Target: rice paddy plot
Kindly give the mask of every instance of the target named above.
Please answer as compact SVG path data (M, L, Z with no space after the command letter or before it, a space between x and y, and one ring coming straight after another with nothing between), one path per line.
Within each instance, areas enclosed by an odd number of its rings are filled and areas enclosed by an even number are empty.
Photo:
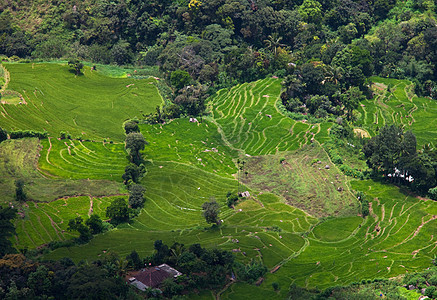
M85 220L93 213L98 215L105 220L105 212L106 208L115 197L103 197L81 196L79 197L67 197L55 200L56 201L39 203L33 202L28 202L25 213L15 220L16 235L13 240L15 248L22 249L27 248L31 249L50 242L63 241L79 236L76 232L70 232L67 230L69 220L80 216Z
M375 94L374 99L362 101L361 106L357 109L360 113L358 124L368 131L372 137L377 133L377 129L386 125L396 124L404 127L404 130L412 130L416 136L418 144L422 145L430 143L434 144L437 139L437 122L435 118L437 114L437 105L436 101L427 98L417 97L413 91L413 84L409 81L376 77L372 77L373 84L372 88Z
M348 179L343 174L330 160L323 148L316 144L302 146L302 148L293 152L286 152L275 155L256 156L245 158L246 163L244 173L241 177L242 182L254 190L265 192L271 192L284 198L288 204L303 210L315 217L321 217L356 214L358 211L358 202L349 190L348 183Z
M235 148L245 151L248 155L257 155L274 154L280 151L286 151L295 150L306 144L310 144L312 139L318 135L323 138L323 133L320 133L322 129L327 131L329 125L311 124L307 124L303 122L297 122L281 114L276 107L276 102L278 101L281 88L280 80L276 79L265 79L254 82L241 84L228 90L226 89L219 91L216 96L211 99L210 104L210 109L216 122L219 126L223 134L223 138Z
M214 123L204 120L200 123L196 122L189 122L189 119L184 118L175 120L163 125L140 125L141 131L149 143L144 152L144 159L155 161L172 161L189 164L197 167L200 169L227 177L236 172L236 168L232 158L237 156L237 152L230 149L223 141L221 136L218 132L217 127Z
M100 142L84 142L77 140L61 140L52 138L41 141L42 149L40 153L39 164L40 171L45 175L57 178L82 179L101 179L112 180L121 182L125 167L129 161L126 153L124 149L124 144L115 144Z
M124 140L123 121L153 111L157 105L161 105L163 101L153 83L155 79L109 78L85 66L82 75L76 76L67 65L42 63L27 63L25 64L3 64L10 74L10 82L7 88L19 94L21 99L20 104L0 104L0 127L10 130L27 130L48 131L52 137L58 137L61 131L69 132L74 138L81 136L86 139L95 139L102 140L106 138L111 140L120 141Z
M295 232L303 232L309 230L316 220L297 209L280 202L279 198L270 194L262 194L259 199L242 201L235 209L228 208L225 203L227 191L236 190L236 180L228 179L183 164L171 162L154 162L147 165L148 173L140 183L146 187L146 199L144 207L138 217L129 224L125 224L110 232L98 236L87 245L68 248L68 254L77 259L82 258L96 259L103 250L111 250L126 256L134 248L148 256L153 250L153 242L157 239L161 239L171 244L176 241L189 245L193 243L200 243L205 246L227 249L235 253L239 259L246 262L253 258L261 260L270 268L297 252L304 246L304 240ZM219 216L223 221L223 226L218 229L210 229L202 216L201 204L214 198L220 205L221 211ZM47 257L58 257L66 254L67 249L57 249ZM276 231L269 228L276 224L281 231ZM258 201L263 201L262 207Z
M232 179L226 179L191 166L184 164L169 162L162 162L154 161L153 164L146 165L148 172L141 183L146 189L146 201L142 212L135 220L133 226L141 229L162 231L196 227L197 226L208 226L202 216L202 211L201 207L204 202L215 199L220 205L224 215L228 209L225 203L227 192L236 189L237 185L236 181Z
M332 219L318 225L308 237L309 245L300 255L284 264L282 268L268 280L275 280L283 276L291 278L289 282L295 282L300 286L324 288L337 284L346 284L364 279L384 278L393 277L397 275L422 269L429 265L436 252L437 236L435 211L437 203L431 200L425 201L403 194L395 187L368 181L355 181L351 183L354 189L364 191L372 203L371 215L361 222L355 217Z
M28 201L48 202L60 197L78 195L86 195L99 196L119 193L124 185L120 182L105 180L86 180L88 179L73 180L62 178L52 178L38 171L38 163L41 146L40 141L36 138L26 138L22 139L10 140L3 141L0 145L0 204L4 203L10 205L15 203L15 180L20 179L24 181L24 187Z

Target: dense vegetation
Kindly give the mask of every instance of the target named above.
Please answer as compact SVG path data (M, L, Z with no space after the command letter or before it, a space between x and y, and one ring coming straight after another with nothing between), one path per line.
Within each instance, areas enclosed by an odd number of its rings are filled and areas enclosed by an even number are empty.
M0 255L7 254L0 261L0 298L12 299L81 298L91 297L124 299L172 297L239 299L254 298L329 299L414 298L420 293L436 298L435 267L423 270L435 263L437 203L437 179L436 122L437 74L437 26L435 2L429 1L274 0L82 1L44 1L10 0L0 3L0 172ZM128 270L141 268L146 264L168 263L185 274L175 282L168 280L162 286L163 295L152 289L143 294L126 286L122 278Z

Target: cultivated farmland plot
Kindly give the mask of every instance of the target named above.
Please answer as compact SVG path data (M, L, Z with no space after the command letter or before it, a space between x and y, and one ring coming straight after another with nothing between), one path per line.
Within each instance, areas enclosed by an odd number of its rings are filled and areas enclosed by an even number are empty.
M413 84L407 80L400 80L376 77L372 77L373 84L372 88L375 93L374 99L363 101L358 109L361 115L358 121L369 133L372 136L376 134L377 128L381 128L386 124L397 124L413 131L416 136L418 144L422 145L430 143L435 145L437 138L437 102L431 99L418 97L414 94ZM390 91L386 90L390 86Z
M259 287L240 283L234 284L221 296L225 299L238 299L285 298L288 286L293 282L301 286L324 288L335 285L382 277L391 277L427 267L436 251L437 234L436 225L437 206L435 202L412 197L391 186L368 181L350 181L330 161L320 144L327 140L330 123L308 124L292 120L282 115L276 107L280 92L280 79L267 79L240 85L228 90L221 90L209 103L211 115L197 123L192 123L187 119L179 119L163 125L140 125L141 130L149 144L143 152L147 172L141 182L146 189L146 203L139 216L130 223L96 237L85 245L58 249L46 255L46 259L56 259L68 256L77 261L82 259L95 260L110 251L119 253L122 257L134 250L143 256L152 254L154 241L160 239L169 245L176 241L187 245L194 243L231 250L240 261L260 260L272 271ZM124 149L121 123L127 118L139 114L139 108L133 105L131 113L111 116L119 123L101 128L100 120L90 118L79 131L94 132L99 142L83 142L76 140L57 140L58 132L65 129L63 123L48 130L52 138L42 141L38 167L47 180L107 180L121 183L121 176L128 161ZM77 197L61 198L47 202L30 202L23 218L17 222L17 236L14 242L20 248L31 248L52 241L69 239L73 235L66 230L68 219L78 216L86 217L92 211L103 216L105 208L115 196L103 197L81 195ZM360 109L363 129L374 135L372 112L385 117L393 114L392 122L399 122L401 113L389 112L397 106L386 108L375 100L366 102ZM249 191L251 196L231 209L226 206L226 192L237 190L238 184L235 179L237 158L245 161L247 174L243 172L240 189ZM220 203L223 226L211 230L201 215L201 204L213 198ZM432 114L434 105L424 99L406 98L394 93L404 103L406 114ZM364 219L358 216L358 203L353 195L358 190L365 192L372 205L370 216ZM410 125L422 144L427 136L419 117ZM16 65L7 65L13 79L24 67ZM41 69L48 69L65 75L62 66L40 65ZM68 80L105 79L86 72L84 77ZM271 282L278 282L283 289L278 293L272 291ZM397 81L392 84L408 93L403 82ZM22 82L15 85L15 89L29 91ZM155 90L152 97L153 107L160 103L153 100L160 99ZM25 118L18 107L13 119ZM115 143L103 142L109 131ZM13 120L0 119L12 128ZM129 92L126 87L127 81L122 83L120 89ZM2 111L12 112L7 104ZM144 98L138 90L138 100ZM64 105L60 97L58 108ZM199 298L211 298L207 293ZM53 99L45 102L56 105ZM145 87L154 87L145 81ZM406 108L409 100L412 108ZM312 164L320 159L321 164Z
M48 131L52 137L58 137L61 131L69 132L74 138L80 136L86 139L110 139L116 141L124 141L124 135L122 124L124 120L140 116L144 113L151 113L156 106L162 104L162 100L153 84L154 79L137 80L126 78L111 78L104 76L88 67L84 68L83 75L75 76L67 65L31 63L33 64L9 64L5 65L10 74L8 89L18 92L21 98L20 104L0 104L0 126L8 130L27 130Z

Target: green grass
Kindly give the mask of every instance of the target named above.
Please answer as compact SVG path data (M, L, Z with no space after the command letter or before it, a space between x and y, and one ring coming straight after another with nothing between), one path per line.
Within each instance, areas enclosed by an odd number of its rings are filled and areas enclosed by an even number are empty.
M179 119L163 125L141 125L140 129L150 144L143 151L147 173L140 183L146 188L145 205L139 216L129 223L97 236L86 245L58 249L45 255L45 259L56 259L68 256L77 261L98 259L110 252L116 252L122 257L135 250L143 257L153 252L153 242L159 239L170 245L176 241L188 245L195 243L233 251L239 261L248 262L252 259L262 261L269 269L280 267L275 273L267 273L264 283L258 287L241 283L233 284L221 297L225 299L238 299L285 298L291 282L309 288L324 288L335 285L382 277L387 278L422 269L429 265L436 251L437 231L436 220L430 218L437 214L437 203L413 198L392 186L370 181L349 182L331 162L320 144L329 140L328 130L333 124L323 123L314 125L294 121L280 114L275 105L280 93L280 80L266 79L220 91L210 102L211 116L201 123L191 123L186 119ZM79 215L86 217L90 211L90 200L93 199L93 210L102 215L110 199L94 197L89 191L67 199L56 199L53 195L67 193L68 187L62 187L62 182L72 184L82 183L87 191L95 184L100 187L105 181L120 187L121 176L128 161L123 143L83 142L52 138L41 142L42 149L38 158L38 142L34 139L1 143L0 150L7 154L1 166L9 175L8 180L0 182L13 188L13 177L23 173L35 182L35 188L42 186L40 182L53 183L45 197L52 194L51 202L37 204L29 202L23 219L17 219L17 247L34 247L52 241L69 239L73 235L65 230L69 219ZM405 99L400 84L386 102L394 105L378 106L373 113L370 103L361 109L363 127L373 134L371 123L376 113L380 122L401 122L402 107L397 107ZM243 189L250 191L251 197L238 202L234 209L226 207L226 192L237 190L235 162L237 158L245 158L248 176L243 175ZM220 218L224 222L220 228L211 229L201 215L201 204L211 199L218 200L221 209ZM358 206L351 189L365 191L372 206L371 215L365 219L357 216ZM109 132L110 127L96 123L84 124L83 130L97 126L104 132ZM56 73L71 75L65 67L53 64L43 68L53 67ZM422 137L426 136L420 120L411 125ZM87 71L79 80L103 76ZM272 282L278 282L282 290L277 293L273 291ZM318 219L314 216L342 215L342 217ZM118 128L122 137L121 120L110 125ZM211 297L207 292L197 296L202 300ZM24 120L23 111L18 111L16 117ZM314 159L320 160L321 164L310 164ZM36 161L42 173L36 172ZM424 113L419 107L414 113ZM29 149L23 153L14 149ZM96 139L107 136L95 134ZM327 164L331 165L329 170L323 167Z
M70 232L67 230L68 226L68 221L79 216L86 220L91 213L99 215L102 219L106 219L105 214L105 209L115 197L99 197L84 196L80 197L67 197L47 203L30 203L23 217L18 218L15 223L17 235L14 241L15 247L19 249L30 248L34 248L52 241L65 241L79 235L75 232Z
M312 125L301 122L297 122L285 116L278 111L276 104L279 98L281 86L279 79L266 79L258 81L244 84L234 87L229 90L225 89L218 92L216 96L211 99L210 104L210 110L215 120L220 127L223 134L223 138L235 148L241 150L250 155L257 155L274 154L280 151L286 151L295 150L306 144L310 144L312 137L319 138L323 142L326 138L328 129L331 124L325 123Z
M416 136L418 144L422 145L430 143L434 144L437 137L437 122L435 118L437 114L437 105L436 101L431 99L418 97L413 93L413 85L410 81L375 77L371 77L374 83L372 87L375 93L374 99L362 101L361 105L358 110L360 114L357 122L373 136L377 133L377 129L385 125L397 124L404 127L406 131L411 129ZM387 90L388 85L392 86L390 91Z
M42 64L4 64L12 77L7 88L20 93L26 103L21 105L1 104L0 127L10 130L29 129L42 131L46 129L52 137L58 137L61 131L69 132L73 137L82 136L87 139L110 140L121 141L125 138L122 126L123 121L154 111L155 107L162 104L162 99L153 83L155 79L110 78L92 70L88 67L84 67L83 75L76 76L67 65L40 63Z
M241 175L242 181L251 188L274 193L284 198L286 202L295 207L302 209L313 216L318 217L341 215L349 215L358 212L358 204L356 199L350 192L347 183L347 178L331 162L325 151L316 143L311 145L305 145L300 149L293 152L283 153L272 155L249 157L245 158L246 162L245 170L249 173L246 175ZM321 162L312 164L313 160ZM325 169L325 165L329 165L329 169Z
M120 193L124 185L120 183L121 179L118 175L117 180L120 182L105 180L87 180L87 176L83 179L55 178L51 176L41 174L37 169L38 163L38 158L42 159L46 156L39 157L43 151L39 151L42 146L37 138L26 138L17 140L9 140L5 141L0 144L0 204L7 204L12 203L16 204L14 199L15 189L14 181L21 178L25 184L25 191L28 197L29 201L47 202L63 196L85 195L100 196ZM42 143L49 143L45 139Z
M223 141L219 133L215 124L206 120L201 123L191 123L188 119L182 118L163 125L140 125L141 132L149 143L144 152L144 158L148 160L157 161L173 161L196 166L204 170L227 177L236 172L236 167L231 158L239 156L237 152L230 149Z
M127 155L124 149L124 144L114 144L102 142L83 142L76 140L59 140L55 138L50 138L41 141L42 149L40 152L39 164L39 169L48 176L59 178L78 179L103 179L121 182L125 167L129 162Z

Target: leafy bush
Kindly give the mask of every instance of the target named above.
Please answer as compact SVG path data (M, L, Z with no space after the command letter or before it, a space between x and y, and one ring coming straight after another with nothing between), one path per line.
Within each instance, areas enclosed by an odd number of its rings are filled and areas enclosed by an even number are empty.
M10 134L10 138L13 139L17 139L29 137L35 137L40 139L44 139L48 137L48 132L44 131L45 132L41 132L32 130L20 130L16 131L12 131Z
M365 217L369 215L369 202L367 200L363 200L361 204L361 212L363 217Z
M259 278L263 276L267 271L267 267L265 266L260 262L254 261L256 260L251 260L251 262L246 265L239 263L236 264L236 268L237 276L240 280L245 281L249 283L253 283L254 282Z
M434 200L437 200L437 187L435 187L430 189L429 189L428 193L430 198Z

